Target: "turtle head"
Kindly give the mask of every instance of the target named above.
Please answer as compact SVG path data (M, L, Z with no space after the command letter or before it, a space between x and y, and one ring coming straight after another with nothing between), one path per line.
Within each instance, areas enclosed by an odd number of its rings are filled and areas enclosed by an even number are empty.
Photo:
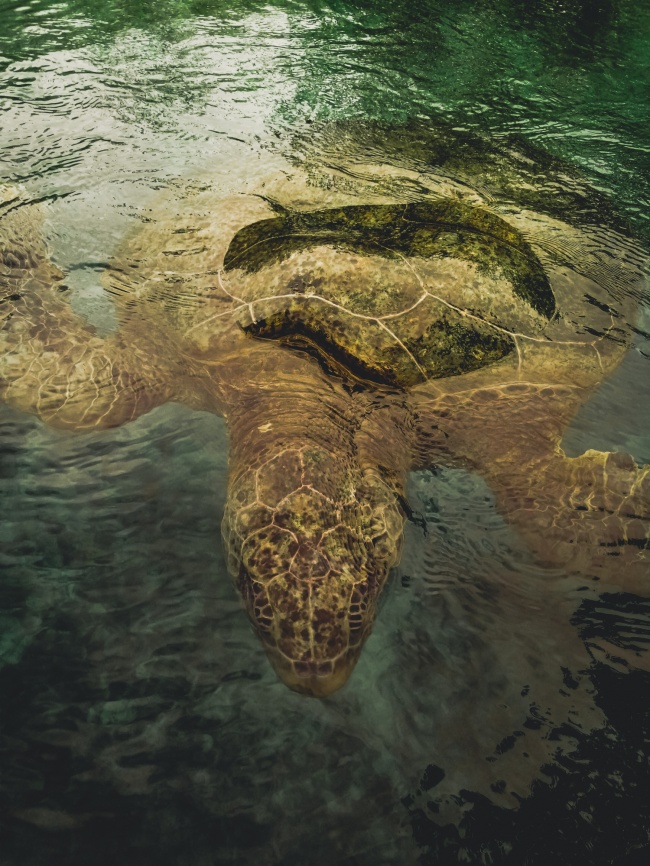
M332 693L346 682L371 631L379 596L390 569L398 560L404 523L393 486L375 470L363 470L315 445L286 446L259 466L245 471L232 479L223 527L232 572L252 622L279 677L293 690L320 698Z

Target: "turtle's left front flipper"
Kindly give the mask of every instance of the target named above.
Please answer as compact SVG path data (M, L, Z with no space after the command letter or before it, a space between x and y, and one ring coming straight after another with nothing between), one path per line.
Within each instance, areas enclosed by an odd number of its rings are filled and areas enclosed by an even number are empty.
M149 410L171 396L167 375L154 368L146 345L125 345L119 334L103 339L82 319L74 314L66 300L62 272L51 263L41 233L42 213L40 205L24 202L18 192L12 195L6 190L0 190L0 396L13 406L37 415L53 426L75 429L87 429L116 426Z
M588 391L567 386L541 386L514 383L494 389L471 391L440 399L421 400L416 406L420 435L417 465L446 461L449 451L455 463L480 473L495 493L497 510L514 526L541 562L598 580L610 588L650 595L650 466L638 467L629 455L591 450L576 458L567 457L561 447L561 436L581 403L588 397Z

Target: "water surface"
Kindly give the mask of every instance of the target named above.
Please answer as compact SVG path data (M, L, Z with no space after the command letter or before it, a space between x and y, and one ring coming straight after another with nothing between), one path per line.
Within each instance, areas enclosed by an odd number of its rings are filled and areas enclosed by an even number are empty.
M467 863L633 865L647 862L649 843L650 605L608 587L600 595L538 564L497 513L491 491L481 479L459 470L413 473L408 496L428 526L408 525L405 553L357 669L345 690L322 702L290 693L276 678L248 624L225 567L219 532L227 478L227 437L221 418L169 404L118 430L71 437L9 408L1 407L0 760L0 863L5 864L241 864L349 866ZM269 162L275 149L319 122L353 118L399 123L435 118L494 137L515 133L578 165L596 188L609 195L646 244L650 239L650 48L650 5L625 2L315 2L4 2L0 3L0 162L2 179L47 202L47 237L54 260L67 273L74 307L105 333L116 327L112 303L99 277L127 231L149 218L157 193L182 179L212 177L233 189L247 181L242 148ZM624 363L582 411L564 440L570 454L590 447L628 451L640 462L650 462L650 314L642 308L636 340Z

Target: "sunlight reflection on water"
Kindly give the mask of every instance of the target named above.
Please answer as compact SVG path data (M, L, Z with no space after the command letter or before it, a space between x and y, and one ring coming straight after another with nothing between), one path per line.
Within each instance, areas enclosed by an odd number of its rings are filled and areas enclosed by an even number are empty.
M224 423L213 416L167 405L119 430L71 438L3 406L1 410L2 560L3 786L7 864L36 864L50 850L52 863L140 863L142 850L155 850L159 863L240 863L360 866L457 862L470 854L497 863L546 863L545 834L555 858L597 844L610 814L620 820L593 866L609 863L649 841L636 786L647 780L647 606L609 595L598 608L595 593L559 572L539 567L496 511L486 483L462 470L412 473L408 495L429 528L409 525L403 562L388 589L378 622L349 686L323 703L291 694L275 677L247 623L223 562L218 531L225 500L228 446ZM115 327L114 307L99 276L129 229L148 222L157 192L191 176L239 192L257 169L266 171L282 135L313 120L356 116L397 120L434 113L497 135L518 131L571 159L648 235L646 55L647 15L602 3L602 36L579 23L550 55L544 15L537 25L515 4L416 4L408 11L321 3L165 4L39 3L1 6L0 154L3 180L24 185L32 197L49 199L47 241L72 290L72 305L106 334ZM564 439L569 454L595 447L629 451L640 461L650 460L647 336L637 334L637 348L578 417ZM629 637L629 615L639 617L638 635ZM537 840L521 853L520 839Z

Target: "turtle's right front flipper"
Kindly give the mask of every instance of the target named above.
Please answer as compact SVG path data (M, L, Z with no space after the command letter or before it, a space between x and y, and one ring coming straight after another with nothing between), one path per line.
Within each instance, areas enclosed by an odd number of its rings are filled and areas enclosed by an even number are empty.
M169 398L169 386L149 362L146 347L126 347L117 334L105 340L97 336L94 329L73 313L64 296L63 274L50 262L41 234L42 213L39 206L22 202L18 194L12 197L4 190L4 203L0 200L0 395L13 406L37 415L53 426L75 429L86 429L116 426L145 412Z

